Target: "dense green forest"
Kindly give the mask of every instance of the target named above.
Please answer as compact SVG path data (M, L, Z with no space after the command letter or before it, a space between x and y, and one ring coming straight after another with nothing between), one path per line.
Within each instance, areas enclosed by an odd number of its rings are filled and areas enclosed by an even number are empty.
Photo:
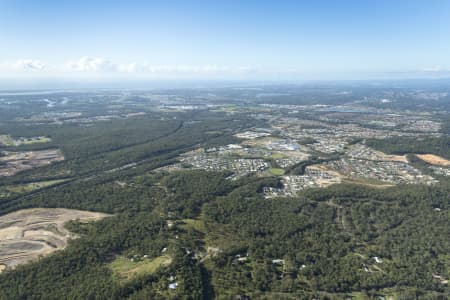
M444 178L435 186L415 185L400 185L383 189L360 185L340 184L321 189L307 189L290 198L263 198L263 187L281 187L280 178L248 175L235 180L228 180L231 172L209 172L201 170L181 170L169 172L157 168L173 163L179 154L202 146L206 148L236 142L235 133L267 124L244 113L234 112L230 114L197 110L192 112L152 113L134 118L111 120L85 126L49 123L34 127L17 123L11 118L2 120L2 130L15 137L48 136L52 142L14 147L2 146L1 151L59 148L67 159L50 165L25 171L1 180L0 187L54 179L65 179L57 184L22 194L13 194L0 198L0 215L21 209L35 207L53 208L60 207L108 213L112 215L100 221L84 223L73 220L65 226L79 236L64 250L0 274L0 299L281 299L398 299L448 299L450 292L448 285L435 277L450 278L450 182ZM448 136L417 140L402 138L365 141L368 145L388 153L433 153L450 159L450 146ZM160 259L170 262L151 271L140 273L126 280L120 278L115 267L118 263L147 266ZM303 174L307 166L336 158L331 155L324 158L314 157L285 169L288 174ZM349 100L347 95L329 96L325 103L341 103ZM102 102L92 104L88 111L94 115L103 109ZM313 103L318 96L305 90L304 103ZM295 102L298 96L287 96L287 103ZM30 118L30 112L16 113L23 118ZM311 144L314 140L304 140L304 144ZM230 96L237 92L227 90Z
M368 297L393 293L406 299L410 296L431 299L444 299L449 288L432 278L432 273L448 274L448 261L450 231L448 209L448 183L432 188L421 186L401 186L385 190L375 190L359 186L335 186L327 189L306 191L300 198L280 199L263 199L259 192L262 186L278 185L275 179L244 179L239 182L223 181L227 174L198 171L183 171L174 174L152 173L126 178L127 187L122 188L113 183L96 183L89 187L50 193L33 201L32 206L61 206L113 212L114 216L96 223L82 224L75 222L67 226L83 236L75 241L66 250L1 275L0 294L4 299L61 299L65 297L79 299L167 299L207 299L211 294L220 299L231 299L235 295L276 299L282 296L307 299L316 295L331 299L361 291ZM108 265L116 256L137 253L157 257L166 246L174 260L170 266L123 284L116 281ZM176 292L166 290L167 278L174 274L179 278L180 285ZM221 249L205 262L193 255L205 252L207 246ZM169 219L180 220L175 229L166 226ZM382 264L376 264L373 259L376 255L384 260ZM283 260L282 265L271 262L278 259ZM247 257L244 262L237 261L237 257Z

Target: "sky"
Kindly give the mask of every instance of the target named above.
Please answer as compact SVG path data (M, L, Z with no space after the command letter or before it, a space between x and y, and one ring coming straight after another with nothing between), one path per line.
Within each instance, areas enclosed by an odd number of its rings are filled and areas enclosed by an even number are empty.
M21 78L28 79L74 78L83 79L104 78L123 79L179 79L278 80L396 78L450 78L450 0L362 0L266 1L262 0L164 1L98 1L0 0L0 78L7 79Z

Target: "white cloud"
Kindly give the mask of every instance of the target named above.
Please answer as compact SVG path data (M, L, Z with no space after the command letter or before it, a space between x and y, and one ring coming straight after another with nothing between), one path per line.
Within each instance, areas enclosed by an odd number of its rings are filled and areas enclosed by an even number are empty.
M122 64L112 62L103 58L94 58L86 56L79 59L70 61L66 63L66 71L84 72L91 73L89 72L106 73L125 73L148 74L203 74L226 73L237 73L248 72L252 68L246 67L231 67L212 65L197 66L189 65L153 65L145 63L139 63L135 62Z
M227 74L246 73L256 71L257 69L245 66L231 67L226 66L210 65L199 66L185 65L157 65L143 64L141 65L135 65L135 71L137 72L155 74L191 74Z
M268 71L267 69L247 66L222 66L213 64L205 65L156 65L145 63L132 62L128 63L117 63L104 58L84 56L61 64L48 65L38 60L30 59L19 59L13 62L8 62L0 63L0 74L10 75L13 73L19 75L24 75L29 74L35 76L39 74L50 76L80 76L78 75L95 77L102 76L133 76L143 78L147 77L150 78L175 78L179 77L186 78L233 76L253 74L262 74Z
M139 64L135 62L131 62L133 63L125 64L121 64L117 66L117 70L120 72L129 73L133 73L137 72L140 68Z
M19 70L42 70L46 69L46 65L40 61L39 60L27 59L19 59L14 65L14 67Z
M428 72L438 72L443 71L443 67L439 65L435 65L435 66L424 68L423 71Z
M67 68L69 71L84 72L114 72L118 70L118 65L115 64L103 58L94 58L85 56L75 61L69 61L67 64Z
M196 75L240 74L243 74L257 71L257 69L246 66L230 67L226 66L210 65L197 66L191 65L154 65L146 63L139 63L135 62L118 64L103 58L82 57L80 59L67 62L65 70L71 72L100 73L120 74L121 73L134 74L142 76L148 75L153 76L162 75L166 76L187 75L191 74Z
M30 59L19 59L14 62L8 62L0 63L0 71L13 72L34 71L43 71L47 69L47 65L42 62L38 60Z
M156 65L152 64L135 62L119 63L111 61L105 58L85 56L80 58L70 60L65 62L48 65L38 60L28 59L20 59L14 62L10 62L0 63L0 77L30 76L34 77L39 76L50 78L55 77L80 78L118 78L159 79L203 79L207 78L222 79L240 79L274 77L286 76L292 73L275 68L245 66L228 66L212 64L202 65Z
M169 79L263 79L295 79L299 78L306 79L323 79L324 75L320 72L307 72L297 69L291 69L263 66L248 66L242 65L228 66L212 64L200 65L185 65L179 64L163 65L135 62L116 62L100 57L83 57L64 62L48 64L36 59L19 59L15 61L0 62L0 78L28 77L33 78L40 76L44 78L62 77L73 78L104 78ZM414 71L400 72L391 76L401 78L439 78L450 77L450 70L444 66L437 65ZM373 78L385 78L386 74L374 73ZM333 73L334 77L350 76L345 73ZM360 73L352 76L360 77Z

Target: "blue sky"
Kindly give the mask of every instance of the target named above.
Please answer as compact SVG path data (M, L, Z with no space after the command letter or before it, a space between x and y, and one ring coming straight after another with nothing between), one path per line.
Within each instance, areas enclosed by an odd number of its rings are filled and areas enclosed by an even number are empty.
M27 76L32 78L57 76L80 77L174 78L279 79L353 79L371 77L447 76L450 69L450 1L445 0L333 1L247 1L243 0L183 1L45 1L0 0L0 75L4 77Z

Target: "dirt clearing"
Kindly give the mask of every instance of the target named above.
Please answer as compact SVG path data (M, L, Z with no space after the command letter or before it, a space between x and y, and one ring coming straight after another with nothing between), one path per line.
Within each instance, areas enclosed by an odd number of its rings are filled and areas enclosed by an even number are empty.
M430 164L440 166L449 167L450 165L450 160L448 160L442 157L436 155L430 154L417 154L416 156L422 160Z
M59 149L51 149L47 150L34 151L16 152L12 152L4 151L2 156L0 156L0 177L12 176L20 172L34 168L48 165L54 162L63 161L64 157Z
M13 268L20 264L36 259L42 255L47 255L57 250L64 249L69 239L78 237L63 227L65 223L72 220L88 221L101 219L109 215L101 213L58 208L54 209L40 208L17 211L6 215L0 216L0 272L6 268Z

